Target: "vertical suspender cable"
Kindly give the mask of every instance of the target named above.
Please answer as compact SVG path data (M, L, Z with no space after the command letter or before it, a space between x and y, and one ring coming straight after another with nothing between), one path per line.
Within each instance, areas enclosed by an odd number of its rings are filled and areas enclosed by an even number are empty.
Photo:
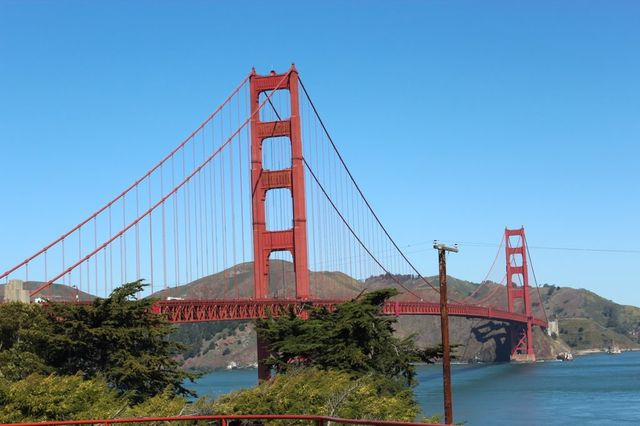
M64 270L66 269L65 262L65 239L63 239L61 243L62 255L62 270ZM65 274L62 278L63 284L66 284L66 276Z
M110 280L109 289L110 294L113 290L113 244L109 244L109 277L110 275L109 282ZM112 213L111 206L109 206L108 211L109 233L109 237L113 236L112 229Z
M98 280L99 282L98 273L99 273L98 268L99 270L98 261L98 257L97 255L94 263L95 265L95 295L96 297L100 295L99 292L99 285ZM93 218L94 232L94 250L97 249L98 244L97 241L97 218L95 217ZM47 281L47 279L45 276L45 281Z
M78 228L78 259L82 258L82 228ZM82 290L83 281L82 280L82 264L80 264L78 274L78 287Z
M204 219L203 224L204 228L203 232L204 246L205 250L204 255L204 261L206 265L205 271L206 275L211 275L209 249L209 216L210 212L209 207L209 193L208 189L209 179L206 172L211 173L212 167L210 163L202 175L203 179L203 192L202 197L204 205ZM206 155L206 133L203 129L202 136L202 153L203 159Z
M244 226L245 228L244 213L244 197L246 192L243 181L243 157L242 152L244 148L242 136L242 131L238 136L239 155L238 162L238 169L240 192L240 212L241 252L242 256L241 260L243 263L246 262L245 255L245 233ZM237 116L238 122L241 122L241 116L240 97L237 106Z
M235 190L234 183L234 175L235 171L234 162L234 147L233 143L229 150L230 166L229 165L230 185L230 203L231 207L232 249L232 266L233 284L236 300L238 297L237 277L236 270L236 240L235 217L235 199L234 194ZM229 129L233 129L232 118L233 120L233 111L229 110Z
M153 252L154 254L153 245L153 230L152 213L149 216L149 248L150 270L150 286L151 294L155 293L154 292L155 279L154 274L154 263ZM151 184L151 180L148 183L148 207L151 207L152 203ZM164 213L164 204L163 202L161 208Z
M121 237L121 267L123 272L122 275L122 282L119 284L121 285L127 282L127 263L126 248L127 250L126 243L126 233L123 233ZM126 197L122 197L123 214L122 216L123 220L122 228L126 227Z
M212 208L212 219L211 228L212 244L213 250L212 248L213 271L214 273L218 272L218 261L219 253L217 241L217 227L218 219L217 221L216 194L217 196L216 189L217 189L216 182L216 172L217 168L213 166L213 162L212 165L210 174L211 186L211 195L210 193ZM215 130L212 125L212 149L215 150Z
M178 201L179 193L175 193L173 196L173 228L174 262L174 281L173 285L174 287L178 285L180 281L180 252L179 248L180 240L178 222ZM172 187L175 187L175 157L172 157Z
M136 223L134 233L135 231L135 236L136 258L136 275L135 279L137 280L141 278L140 275L140 241L139 224ZM135 195L136 207L136 217L140 216L139 215L139 185L136 185Z
M222 153L220 165L221 175L221 197L222 219L221 223L222 225L222 240L223 266L223 298L227 300L227 288L228 284L227 275L227 252L226 229L225 225L226 221L226 204L225 181L224 153ZM221 119L221 140L224 140L224 119Z

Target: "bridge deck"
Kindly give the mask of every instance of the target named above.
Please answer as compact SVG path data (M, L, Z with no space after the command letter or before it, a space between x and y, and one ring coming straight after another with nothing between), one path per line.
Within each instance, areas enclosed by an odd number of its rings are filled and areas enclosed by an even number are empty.
M338 304L345 302L341 300L302 300L266 299L262 300L238 300L234 301L218 300L164 300L157 302L154 306L154 312L165 314L171 322L181 323L232 320L248 320L273 316L279 316L293 311L299 314L307 305L320 306L331 310ZM454 304L449 304L449 315L470 318L480 318L519 323L527 323L527 317L523 314L510 312L488 307ZM439 303L420 301L389 301L383 306L382 315L440 315ZM547 321L533 317L533 324L547 329Z

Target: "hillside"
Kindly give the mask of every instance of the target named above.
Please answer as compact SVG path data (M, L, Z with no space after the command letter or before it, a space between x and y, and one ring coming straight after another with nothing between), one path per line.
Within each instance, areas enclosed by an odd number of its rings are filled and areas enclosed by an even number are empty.
M583 289L545 285L533 293L533 308L536 316L543 317L540 299L550 320L558 319L560 335L551 337L536 329L534 345L540 357L553 358L558 352L607 348L613 341L623 349L640 348L640 308L620 305ZM255 364L255 334L251 322L228 322L180 325L172 338L186 344L188 348L181 357L186 368L201 369L223 368L233 361L242 366ZM341 272L313 272L309 275L312 294L329 299L346 299L354 297L364 291L396 286L396 280L424 300L437 302L440 296L422 280L412 275L374 276L362 281L356 280ZM460 360L475 359L491 361L508 359L508 343L504 324L496 321L451 318L451 342L458 345L457 355ZM168 297L221 299L225 297L251 297L253 285L252 263L245 263L216 274L205 277L188 284L154 293L152 297L163 299ZM488 282L483 285L448 277L450 301L459 301L467 297L486 306L506 307L506 292L503 286ZM440 340L439 317L407 316L398 318L397 331L400 335L414 335L419 345L436 346ZM292 263L276 260L271 262L270 297L294 297ZM53 300L73 300L77 294L80 301L91 300L94 296L60 284L55 284L42 295ZM414 300L416 296L404 291L398 299ZM26 281L25 288L32 290L42 283ZM429 281L438 287L438 277L429 277ZM0 298L4 291L4 285L0 285Z
M188 284L155 292L152 297L163 299L170 297L204 299L219 299L239 297L245 299L253 296L253 265L251 261L196 280ZM310 272L310 290L315 297L329 299L346 299L357 296L365 287L370 289L390 286L393 281L382 277L371 278L364 283L358 281L341 272ZM278 298L295 298L295 292L293 267L290 262L273 259L270 263L270 270L269 297Z
M605 348L613 341L623 348L640 348L640 308L618 305L586 290L545 285L533 293L533 308L536 316L543 317L540 301L550 319L559 319L560 336L549 337L536 328L534 346L538 355L543 358L554 358L558 352ZM184 356L185 367L198 369L221 368L234 361L241 366L255 363L255 334L251 323L238 324L230 322L219 324L182 324L175 338L190 345L190 349ZM451 318L451 341L458 345L457 355L460 360L477 359L485 361L507 360L509 355L507 336L503 322ZM226 295L249 294L252 284L252 265L248 263L237 266L234 272L230 270L206 277L175 289L156 293L154 297L211 298L222 298L225 292L223 283L227 283ZM357 296L361 291L396 286L396 282L392 277L384 275L371 277L363 282L337 272L312 272L310 277L311 293L324 298L345 298ZM449 295L452 300L460 300L471 295L473 301L483 301L482 305L501 306L506 309L506 290L494 283L479 284L448 277ZM420 345L430 346L437 345L440 338L439 317L408 316L399 318L396 331L401 335L413 334ZM294 294L292 265L288 262L272 261L270 285L273 297L290 297ZM424 300L438 301L438 294L419 278L409 275L396 275L396 279ZM404 291L398 298L412 300L416 297ZM438 277L429 277L429 281L438 287Z
M37 296L31 297L32 302L37 298L47 299L55 302L70 301L76 300L84 302L92 300L96 297L95 296L72 287L65 285L55 283L42 291ZM35 281L25 281L22 287L26 290L32 291L44 284L43 282ZM6 284L0 284L0 300L4 302L4 295Z
M558 320L559 324L560 338L566 342L572 348L578 350L607 348L613 341L622 348L638 348L640 341L640 308L631 306L620 305L603 298L592 292L582 289L575 289L550 285L545 285L540 289L545 308L551 317Z

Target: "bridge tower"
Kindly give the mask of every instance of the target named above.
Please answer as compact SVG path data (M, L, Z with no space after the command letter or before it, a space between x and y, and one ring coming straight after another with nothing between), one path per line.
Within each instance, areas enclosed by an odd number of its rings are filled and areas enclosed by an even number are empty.
M531 306L530 289L528 281L527 251L524 227L517 229L505 229L506 278L508 308L509 312L523 311L527 319L526 324L511 324L509 328L511 345L511 361L534 362L535 358L533 347L533 336L532 332L533 318ZM523 303L517 303L520 299Z
M264 299L268 297L269 259L272 252L287 251L291 253L293 261L296 291L296 298L305 300L310 297L307 255L307 242L303 156L300 123L297 71L293 65L288 73L282 74L271 73L265 76L257 75L253 69L250 78L251 131L251 171L254 257L254 286L256 299ZM268 190L286 188L292 196L293 220L292 227L286 230L272 231L267 230L265 202ZM287 137L291 144L291 167L279 170L267 170L263 168L262 148L264 140L276 137ZM260 93L267 94L274 89L290 91L290 118L281 117L276 121L260 121ZM269 108L269 104L262 107Z
M303 156L299 108L298 77L297 71L293 65L286 74L271 73L265 76L259 75L253 70L250 76L251 134L251 167L254 267L254 294L256 299L266 299L268 295L269 271L269 258L272 252L287 251L291 253L293 260L296 294L297 299L305 300L310 297L307 251L307 242ZM266 199L268 190L289 189L292 198L293 220L291 229L273 231L268 231L266 224ZM263 168L263 143L267 138L287 137L291 145L291 164L288 168L277 170L268 170ZM260 116L261 93L267 94L276 89L289 91L290 103L290 118L278 117L278 121L261 121ZM257 335L258 374L260 381L270 378L270 370L264 361L269 355L268 344L261 335ZM269 108L269 104L262 107Z

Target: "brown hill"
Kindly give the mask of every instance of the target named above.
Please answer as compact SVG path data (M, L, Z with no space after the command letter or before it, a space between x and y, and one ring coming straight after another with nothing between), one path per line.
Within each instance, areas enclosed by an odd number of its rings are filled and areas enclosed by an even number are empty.
M219 368L235 360L239 365L255 363L255 355L246 349L255 339L252 326L243 324L243 333L238 332L238 323L221 329L219 325L195 324L184 324L174 337L190 345L190 349L184 356L186 366L201 368ZM310 272L310 283L312 294L316 297L331 299L346 299L354 297L362 292L391 287L398 288L398 281L408 290L400 288L401 294L396 298L404 300L415 300L416 296L421 299L434 302L439 300L439 294L420 278L412 275L380 275L371 277L363 281L356 280L341 272ZM479 359L484 361L507 360L509 356L507 335L504 323L494 321L451 318L451 342L458 345L457 354L460 359ZM252 294L253 280L252 263L246 263L233 268L195 281L189 284L157 292L153 296L159 298L176 297L185 298L233 298L236 294L247 297ZM471 295L473 300L478 301L489 296L484 305L506 307L506 296L504 288L492 283L487 283L482 287L470 282L448 277L450 299L459 301ZM439 321L438 317L410 316L399 318L397 329L398 335L414 335L419 345L434 346L440 342ZM292 263L275 259L270 265L270 297L293 297L295 293ZM562 342L553 340L538 329L535 342L536 352L541 357L552 358L559 352L569 350ZM235 344L223 348L213 343L220 339L229 340L229 336L235 336ZM438 288L438 278L430 277L428 281ZM252 333L244 332L246 326Z
M532 289L532 307L536 316L559 321L560 336L549 337L536 327L534 345L538 358L554 358L560 352L604 348L614 341L623 348L640 348L640 308L618 305L585 290L545 285L539 289ZM240 365L256 362L251 348L255 338L251 324L243 325L243 333L237 333L238 324L232 324L228 327L217 325L214 333L209 332L212 326L204 324L182 326L176 337L180 339L188 334L191 348L186 365L202 368L216 368L235 360ZM312 272L309 278L313 296L330 299L343 299L353 297L363 291L397 286L397 281L424 300L435 301L439 299L438 293L419 278L411 275L378 275L360 282L341 272ZM508 360L509 346L504 322L451 318L451 342L458 345L457 355L460 360L478 359L485 361ZM247 263L230 270L207 277L176 289L155 293L156 297L219 298L224 297L223 284L227 283L227 295L232 297L236 290L241 294L252 294L252 263ZM448 277L449 294L452 301L461 301L469 296L473 303L506 309L507 304L505 287L489 281L483 285ZM407 316L399 318L397 328L398 335L414 335L419 345L434 346L440 342L439 317ZM270 263L270 297L292 297L294 293L292 264L277 260ZM221 348L212 343L221 338L228 342L228 336L236 336L234 345L240 350L235 351L233 345ZM400 299L413 300L415 296L401 289ZM439 286L437 277L427 278L435 287Z
M39 298L56 302L79 301L90 301L96 298L95 296L72 287L66 285L54 283L35 296L31 297L32 302ZM23 284L23 289L31 291L35 290L43 284L43 282L35 281L25 281ZM4 295L6 284L0 284L0 300L4 303Z
M196 280L188 284L155 292L152 297L163 299L170 297L176 297L188 299L232 299L236 297L248 298L253 296L253 262L247 262L217 273ZM341 272L310 272L310 287L313 295L320 298L348 299L357 295L363 288L363 284ZM279 260L271 260L270 265L269 297L280 298L295 298L295 283L292 263Z
M558 352L607 348L613 341L623 349L640 348L640 308L619 305L586 290L545 285L532 293L534 314L543 318L542 306L551 320L559 320L559 335L550 337L536 329L534 345L539 358L553 358ZM174 338L188 344L189 348L183 355L185 366L200 369L220 368L232 361L245 365L255 362L254 344L255 336L251 323L228 322L222 323L187 324L179 326ZM328 299L350 299L365 291L398 286L398 281L411 292L402 289L398 299L413 300L417 297L429 301L438 301L440 295L421 279L412 275L377 275L364 280L356 280L341 272L310 272L311 293L316 297ZM451 342L458 345L457 355L461 360L474 359L491 361L508 359L508 342L504 323L494 321L451 318ZM253 293L253 263L244 263L228 270L199 279L185 285L156 292L151 296L163 299L169 297L218 299L239 297L250 297ZM490 282L479 284L448 277L450 301L456 302L469 297L474 303L506 309L506 291L504 287ZM413 334L420 345L435 346L440 341L439 317L407 316L398 319L397 332L401 335ZM293 269L291 262L275 260L270 263L270 297L289 298L295 295ZM55 301L68 301L77 299L83 301L92 300L94 296L65 285L54 284L40 296ZM39 282L25 282L25 289L33 290L43 283ZM429 282L438 287L438 277L428 277ZM4 296L4 285L0 285L0 298Z
M549 285L545 285L540 289L545 308L552 319L558 320L560 336L574 350L603 349L614 343L624 349L640 348L640 308L631 306L617 304L585 289L576 289Z
M363 281L354 279L342 272L325 271L321 272L310 271L310 292L315 298L344 300L355 297L362 292L392 287L400 290L399 300L412 300L421 299L429 301L437 301L439 297L438 293L420 278L412 275L380 275L370 277ZM253 262L247 262L217 273L196 280L188 284L155 292L151 297L161 298L176 297L187 299L232 299L236 297L251 297L253 293ZM291 262L279 260L271 260L270 265L269 297L278 298L295 298L295 291L293 267ZM461 299L473 292L474 284L449 276L448 281L451 298ZM431 278L427 280L436 287L438 286L437 278ZM399 281L410 292L397 285Z

